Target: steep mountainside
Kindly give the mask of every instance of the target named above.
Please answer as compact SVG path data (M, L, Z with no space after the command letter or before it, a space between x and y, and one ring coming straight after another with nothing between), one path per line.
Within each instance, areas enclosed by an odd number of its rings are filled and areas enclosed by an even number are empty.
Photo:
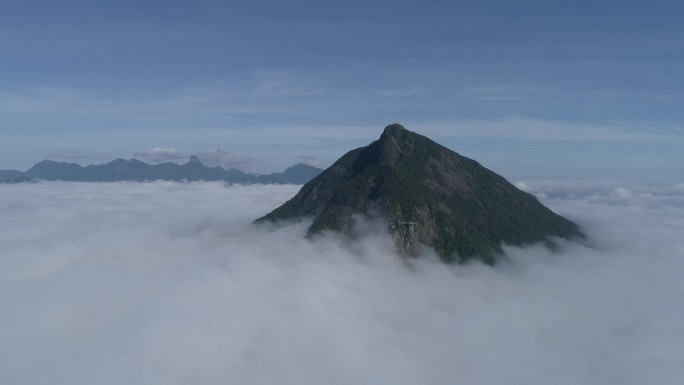
M578 226L545 207L532 195L518 189L502 177L482 166L474 160L464 157L422 136L407 130L397 123L386 127L380 139L365 147L352 150L343 156L329 168L303 186L296 196L256 222L314 218L308 231L310 236L325 230L352 231L352 214L359 213L382 219L392 231L399 252L406 255L416 255L423 245L433 246L445 262L453 262L475 257L481 258L487 263L493 263L497 254L502 253L501 244L522 245L547 240L552 236L571 238L583 236Z

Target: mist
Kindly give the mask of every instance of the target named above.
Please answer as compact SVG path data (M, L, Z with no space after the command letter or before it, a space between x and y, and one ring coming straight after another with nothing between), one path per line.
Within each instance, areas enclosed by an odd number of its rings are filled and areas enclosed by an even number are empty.
M282 227L252 226L251 222L296 194L298 186L228 186L221 183L42 183L0 186L0 384L379 384L675 384L684 374L684 185L634 186L605 183L527 182L518 185L538 196L548 207L580 224L590 238L585 244L560 241L557 253L540 246L505 247L507 257L493 268L475 262L458 266L443 265L428 249L422 257L405 261L394 254L390 237L378 227L365 223L367 236L353 243L329 234L311 241L304 238L307 222Z

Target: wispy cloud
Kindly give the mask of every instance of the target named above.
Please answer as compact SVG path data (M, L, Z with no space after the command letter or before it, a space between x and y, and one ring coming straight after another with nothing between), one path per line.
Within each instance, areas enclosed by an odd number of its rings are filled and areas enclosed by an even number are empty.
M183 130L223 130L235 132L238 138L259 137L267 142L270 135L281 139L288 136L296 140L308 137L366 138L375 136L360 131L375 129L371 120L361 125L352 120L330 125L330 121L339 121L335 112L326 119L330 106L321 109L320 100L312 102L321 110L306 108L312 101L291 99L295 95L306 95L315 99L316 87L299 86L291 75L275 73L265 75L252 86L252 92L248 91L245 84L234 90L199 88L190 88L172 96L139 98L106 98L69 89L36 89L0 94L0 108L7 116L28 115L57 119L57 125L62 126L71 121L78 122L72 126L55 128L56 131L114 129L120 132L154 129L160 131ZM491 138L513 138L533 140L616 141L662 140L667 141L684 139L684 127L676 123L652 122L648 123L619 120L593 122L535 118L520 114L495 117L463 119L451 118L436 121L425 119L412 119L406 123L410 128L430 134ZM465 92L478 100L497 101L526 101L544 97L544 91L534 87L524 90L507 87L478 87ZM410 89L396 92L410 94L419 90ZM94 122L89 118L110 119L106 122ZM278 116L282 119L268 121ZM396 93L388 90L388 95ZM388 121L378 125L393 123Z
M316 167L320 167L324 165L324 161L315 156L307 155L301 155L296 157L296 158L299 163L303 163L312 166Z
M420 95L425 93L426 91L425 89L417 88L403 88L387 89L379 91L378 93L383 96L392 97L411 97Z
M207 166L220 166L227 170L233 168L245 171L253 171L258 162L256 159L246 156L237 155L228 150L223 146L219 146L211 150L206 150L190 151L172 148L155 147L146 151L136 152L133 156L141 160L153 164L169 162L173 163L182 164L188 162L189 158L194 155Z
M671 143L676 142L684 142L684 126L673 125L641 124L635 124L631 122L609 122L601 123L569 122L549 120L533 119L522 117L506 117L499 119L479 119L416 123L416 127L420 127L423 132L439 137L465 137L524 140L533 142L538 141L565 142L569 141L578 142L657 142Z
M322 84L313 82L309 79L302 78L290 73L274 71L263 71L255 74L255 80L252 91L251 96L255 98L265 98L269 99L285 97L307 97L328 94L329 96L331 90L324 89Z

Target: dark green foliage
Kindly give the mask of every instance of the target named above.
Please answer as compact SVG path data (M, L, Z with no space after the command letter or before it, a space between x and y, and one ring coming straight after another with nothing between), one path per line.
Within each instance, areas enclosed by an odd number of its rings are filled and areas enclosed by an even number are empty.
M477 163L399 125L395 124L386 127L380 139L363 148L356 149L347 153L329 168L303 186L296 196L272 212L256 221L276 221L314 217L309 236L324 230L347 230L353 213L380 215L390 226L394 223L415 223L415 238L421 243L433 246L445 262L459 262L475 256L490 264L494 263L496 255L500 254L502 244L521 245L543 241L552 236L571 238L582 236L578 226L553 212L538 202L534 196L518 189L500 176Z

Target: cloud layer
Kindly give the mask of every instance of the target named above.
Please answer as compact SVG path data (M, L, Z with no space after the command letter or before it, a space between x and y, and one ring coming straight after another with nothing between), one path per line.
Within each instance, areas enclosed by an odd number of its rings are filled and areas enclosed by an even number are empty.
M560 253L552 254L540 247L508 249L509 259L493 269L480 265L444 266L429 256L406 262L394 257L388 237L376 229L355 245L331 236L313 241L304 240L306 222L279 229L255 228L249 222L295 194L296 186L225 186L219 183L80 184L58 182L0 186L0 309L0 384L140 384L375 383L560 384L598 383L611 384L673 383L684 374L684 240L684 190L680 184L656 187L525 182L525 186L557 211L581 223L592 236L591 246L564 244Z

